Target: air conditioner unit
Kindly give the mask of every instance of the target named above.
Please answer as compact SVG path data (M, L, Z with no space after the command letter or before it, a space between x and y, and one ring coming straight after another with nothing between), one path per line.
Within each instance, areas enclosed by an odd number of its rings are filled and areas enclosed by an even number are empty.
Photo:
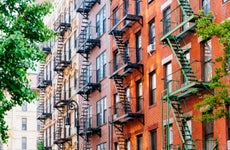
M227 150L230 150L230 140L228 140L227 143Z
M155 44L149 44L147 48L147 52L151 55L152 52L155 51L156 47L155 49Z

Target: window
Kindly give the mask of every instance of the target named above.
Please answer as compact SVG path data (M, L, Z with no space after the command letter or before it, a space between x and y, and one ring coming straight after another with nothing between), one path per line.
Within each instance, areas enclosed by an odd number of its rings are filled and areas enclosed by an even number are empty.
M136 100L137 100L136 108L138 112L139 111L142 109L142 84L141 80L140 80L136 82L136 92L137 96L136 94L137 98Z
M22 137L21 146L22 146L22 150L26 150L27 148L27 138L26 137Z
M211 41L209 40L210 41L206 41L203 43L204 55L204 81L208 82L209 81L211 80L212 74L212 53L211 49L212 49L211 45Z
M84 81L85 83L83 84L91 83L92 81L92 67L91 63L88 67L87 65L87 68L82 71L84 71L83 76L84 74Z
M150 140L151 150L157 150L157 129L153 129L155 130L150 131Z
M171 14L170 9L170 7L169 7L167 8L163 11L163 34L165 34L169 32L170 31L171 21L170 22L171 18L170 12Z
M92 112L92 106L89 106L88 109L88 122L86 126L89 128L93 128L92 127L93 120L92 115L93 117Z
M27 103L25 102L23 102L21 107L23 112L27 111Z
M142 150L142 141L143 143L142 138L142 134L138 135L137 136L137 150Z
M142 60L142 47L141 49L142 45L141 47L142 43L141 38L141 32L137 32L139 33L136 33L136 62L138 62Z
M69 23L71 23L71 2L69 2L69 11L68 9L69 13L68 11L69 15Z
M66 88L66 79L64 82L64 91L63 89L64 95L63 93L64 97L64 101L65 100L67 99Z
M49 65L49 80L52 80L52 64L50 60Z
M213 122L204 122L203 125L204 135L205 143L204 141L205 146L204 144L204 149L207 149L208 150L213 148L215 143L214 141L213 143L213 135L214 137L213 128Z
M77 46L77 31L75 31L74 34L74 48L78 47Z
M68 82L69 88L69 93L68 94L70 99L71 95L71 77L70 75L68 80L69 84Z
M104 77L105 79L106 69L106 54L104 51L103 53L99 55L96 59L96 68L97 74L96 72L97 82L98 82L102 80Z
M77 74L75 70L74 75L74 87L76 90L77 86Z
M168 89L168 92L171 92L172 90L172 65L170 61L169 63L168 63L164 65L165 71L165 89Z
M114 95L114 113L115 117L117 115L119 115L119 94L117 93L115 94Z
M77 0L74 0L74 10L78 9L77 8Z
M97 145L97 150L106 150L106 143L102 143L102 144Z
M113 26L114 26L119 22L118 9L119 8L115 8L113 11Z
M124 142L126 142L126 150L131 150L130 145L130 139L128 139Z
M27 130L27 118L22 118L22 130Z
M169 130L169 140L170 150L173 150L173 130L172 125L170 125Z
M210 0L202 0L202 9L204 10L204 14L208 14L210 11Z
M97 126L99 126L105 123L106 123L107 116L106 113L106 98L105 97L101 99L102 100L97 101L96 105L97 107Z
M135 7L136 5L135 10L136 8L135 12L136 10L136 15L139 15L141 10L141 3L140 5L141 0L136 0Z
M149 44L153 44L155 48L155 24L154 20L150 22L149 25Z
M151 75L149 76L150 78L150 103L149 101L150 105L152 105L156 103L156 74L157 73L153 72L149 74Z
M70 60L72 56L71 55L71 51L72 53L71 48L71 40L72 38L70 36L68 45L69 47L69 59L67 60Z
M101 36L105 31L106 29L106 16L105 7L103 7L96 16L96 29L97 37Z
M113 63L114 67L114 73L118 68L119 70L119 65L118 61L119 63L118 56L118 51L115 51L114 54L114 63L113 61L114 65Z
M188 149L192 149L192 141L190 140L191 138L190 134L191 136L192 134L192 123L190 118L188 121L187 119L187 123L189 130L190 131L186 130L185 135L186 135L185 138L186 144L188 145Z
M67 56L65 55L67 55L66 48L66 42L64 45L64 53L63 60L66 61L67 60Z
M228 140L230 140L230 118L229 116L227 120L228 128ZM230 105L227 106L228 112L229 114L230 112Z

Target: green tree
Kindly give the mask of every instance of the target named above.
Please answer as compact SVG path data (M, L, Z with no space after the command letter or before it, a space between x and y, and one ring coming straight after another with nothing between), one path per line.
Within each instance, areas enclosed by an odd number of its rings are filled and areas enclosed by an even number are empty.
M35 99L37 95L35 91L30 88L28 79L27 78L27 70L30 68L35 70L35 66L34 62L37 62L43 60L45 55L38 47L38 43L42 42L47 41L56 34L46 26L43 21L43 17L50 13L52 5L47 2L39 4L35 4L35 0L0 0L0 106L0 134L2 142L5 143L8 138L7 130L8 132L8 127L4 118L6 112L10 110L17 105L21 105L24 101L29 102Z
M223 54L222 56L218 56L215 60L218 65L220 62L220 67L215 68L215 73L210 82L210 86L212 93L213 94L206 94L203 96L203 100L199 102L196 106L196 109L202 109L202 114L197 118L201 121L213 121L213 120L225 117L229 117L229 113L227 109L226 110L226 106L230 104L230 96L229 94L230 84L226 81L227 77L229 81L230 77L229 75L230 73L230 20L225 20L219 24L214 21L214 17L212 13L206 14L205 16L203 11L202 10L199 14L199 19L196 21L197 25L197 35L202 37L203 40L207 40L213 38L211 37L215 37L219 39L219 43L222 45L223 49L221 49L221 50Z
M43 141L40 141L38 145L38 150L45 150L44 143Z

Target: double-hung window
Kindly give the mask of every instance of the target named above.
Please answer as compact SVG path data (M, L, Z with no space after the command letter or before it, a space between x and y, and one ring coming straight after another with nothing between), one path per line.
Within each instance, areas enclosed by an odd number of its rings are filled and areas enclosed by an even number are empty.
M138 135L137 135L136 139L137 137L137 150L142 150L142 146L143 142L142 134Z
M105 51L99 55L96 60L96 70L97 72L96 71L97 82L101 81L104 77L105 79L106 69L106 53Z
M22 118L22 130L25 130L23 131L27 130L27 118Z
M136 62L138 62L142 60L142 43L141 36L141 32L137 32L139 33L136 33Z
M102 143L98 145L97 146L97 150L106 150L106 143Z
M155 38L156 34L155 36L155 24L154 20L150 22L149 25L149 44L152 44L152 49L155 49L155 44L156 46L155 42L156 44Z
M208 14L210 11L210 0L202 0L202 9L204 10L204 14Z
M106 12L105 8L107 7L104 6L98 13L96 16L96 29L97 37L99 37L105 32L106 28Z
M22 150L26 150L27 148L27 138L26 137L22 137L21 146Z
M136 106L136 110L139 111L142 109L142 93L143 95L142 90L142 84L141 80L140 80L136 82L136 92L137 96L136 94L137 97L136 102L137 100L136 104L137 102Z
M105 123L106 123L107 119L106 121L107 114L106 116L107 109L106 111L106 97L102 98L101 100L97 101L96 106L97 110L96 114L97 112L97 126L99 126Z
M209 40L210 41L206 41L203 43L204 59L204 81L208 82L209 81L211 80L212 74L212 50L211 41Z
M157 129L153 129L155 130L150 131L150 142L151 150L157 150Z
M156 103L156 74L157 73L153 72L149 74L151 75L149 76L150 78L150 103L149 101L150 105L152 105Z
M163 34L165 34L169 32L170 31L171 21L171 17L170 12L171 14L170 9L170 7L167 7L163 12Z

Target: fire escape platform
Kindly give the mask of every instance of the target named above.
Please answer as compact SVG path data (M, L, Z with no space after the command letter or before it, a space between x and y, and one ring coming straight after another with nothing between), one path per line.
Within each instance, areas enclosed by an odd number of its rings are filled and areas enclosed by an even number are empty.
M52 85L52 81L50 80L44 80L40 82L39 83L37 87L38 88L45 88L51 85Z
M137 22L142 25L143 23L143 17L138 15L128 14L126 14L119 22L112 27L109 33L111 35L115 34L115 35L119 33L119 34L123 34L124 33L130 28ZM127 21L127 23L124 23L124 27L123 25L121 29L118 29L118 26L124 22Z
M180 99L185 97L189 95L197 93L199 90L200 89L209 87L209 83L200 81L195 81L190 83L189 83L181 88L178 89L169 93L164 96L163 95L163 100L166 100L168 98L170 99L171 97L174 98L176 97L177 100L181 100Z
M139 70L141 67L141 71L140 71L143 75L143 64L132 63L128 62L130 63L127 63L122 66L112 73L109 77L110 79L116 77L120 76L118 77L122 78L125 77L132 73L134 70L135 69Z
M67 66L71 64L71 61L61 61L55 66L54 71L63 71Z
M99 83L89 83L85 84L82 88L77 91L77 94L89 94L95 90L96 90L100 91L101 89L101 84Z
M40 114L37 118L37 120L46 120L47 118L51 118L52 116L52 114L50 113L46 113L44 112Z
M100 5L100 0L84 0L79 8L78 7L77 12L82 13L89 13L92 8L93 8L96 3L99 3ZM83 7L80 7L82 6L83 4Z
M61 108L65 106L66 104L67 106L68 100L61 100L59 101L54 104L54 108Z
M61 138L56 140L55 139L54 144L63 144L67 142L71 141L71 138Z
M191 15L191 16L186 19L186 20L182 22L174 28L165 34L160 38L160 41L162 41L166 40L167 36L168 37L173 33L182 27L187 23L194 20L195 16L196 15ZM188 30L189 29L185 30L179 34L183 34L188 31ZM179 37L178 35L177 37ZM193 29L193 26L192 27Z
M128 122L136 119L143 118L144 116L144 114L142 113L127 113L123 115L114 119L113 122L115 124L124 124Z
M83 54L81 53L84 53L89 54L91 50L95 48L96 46L100 47L100 43L101 45L100 40L101 39L88 39L78 48L77 53Z
M91 128L87 128L86 130L87 131L83 131L78 134L81 136L83 136L85 133L86 132L87 135L90 136L97 134L97 135L101 137L101 128L100 127L96 128L89 127Z

